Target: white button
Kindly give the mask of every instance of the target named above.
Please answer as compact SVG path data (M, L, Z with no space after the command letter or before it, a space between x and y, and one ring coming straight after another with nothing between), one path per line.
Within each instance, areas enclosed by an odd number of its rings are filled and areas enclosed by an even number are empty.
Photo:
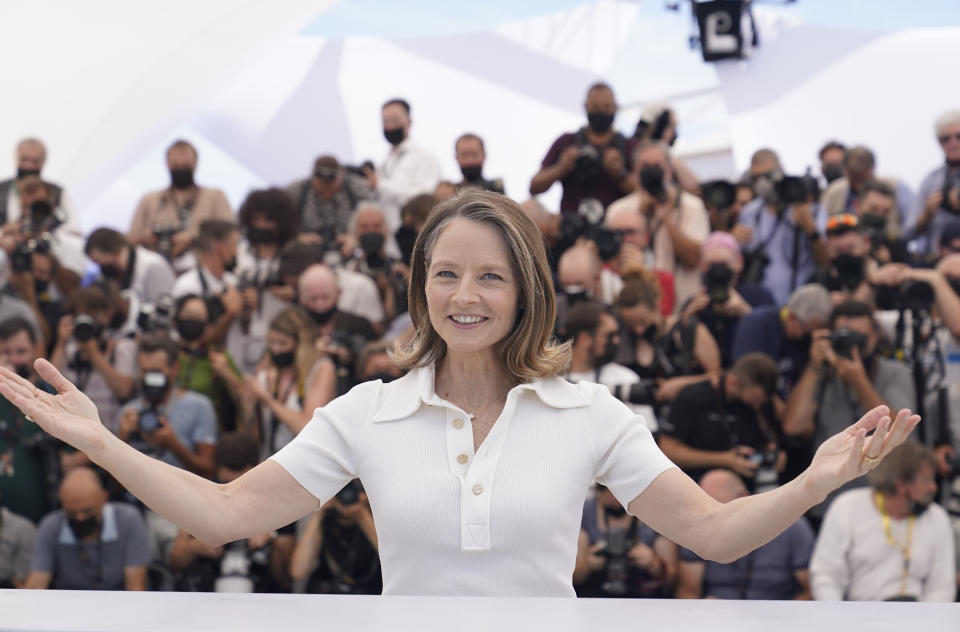
M457 458L458 463L462 464L466 464L468 461L468 456L465 454L460 454Z
M453 427L458 430L463 428L464 424L463 420L460 418L455 418L453 422Z
M480 495L483 491L483 487L479 484L475 484L472 488L472 492L476 495Z

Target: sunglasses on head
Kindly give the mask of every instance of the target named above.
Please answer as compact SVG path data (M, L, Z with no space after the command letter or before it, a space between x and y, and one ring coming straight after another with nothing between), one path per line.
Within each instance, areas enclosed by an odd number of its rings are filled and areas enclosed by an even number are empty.
M960 132L956 133L943 135L938 136L938 139L941 144L945 144L951 139L955 140L960 141Z
M843 214L830 217L827 222L826 227L827 233L838 232L859 228L859 220L854 214Z

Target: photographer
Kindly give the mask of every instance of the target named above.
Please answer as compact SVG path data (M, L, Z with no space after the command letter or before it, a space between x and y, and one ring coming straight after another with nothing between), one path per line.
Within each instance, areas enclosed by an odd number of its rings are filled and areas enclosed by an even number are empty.
M760 149L752 155L749 174L757 198L743 207L738 225L733 232L744 247L748 260L745 266L745 279L751 283L760 283L773 295L778 305L784 304L791 293L813 274L815 264L827 265L828 261L825 248L820 238L827 216L825 210L815 202L816 191L812 189L810 179L785 176L776 153L769 149Z
M905 237L909 240L916 239L921 254L930 254L940 241L940 237L944 224L960 215L960 110L953 110L943 113L936 121L934 127L935 135L944 155L945 163L928 174L920 184L911 216L915 220L912 226L908 225L908 231Z
M333 156L325 155L315 159L311 177L291 183L285 191L288 195L299 218L299 239L307 243L318 243L326 250L336 250L339 239L348 232L350 219L360 203L374 199L374 192L369 186L365 176L353 170L346 170Z
M830 317L830 331L820 330L814 332L810 347L810 361L789 397L783 426L785 434L809 443L811 456L823 441L845 427L843 419L885 404L891 411L916 406L916 396L909 368L903 364L883 357L876 353L879 335L874 309L866 303L848 301L835 307ZM835 494L809 512L812 517L820 519ZM849 482L842 490L864 485L863 480Z
M358 479L354 479L310 517L294 549L291 561L290 574L293 579L307 579L306 592L326 594L381 594L382 584L377 535L367 497Z
M485 160L485 149L483 140L477 134L467 133L460 136L455 143L455 157L464 179L456 185L458 191L469 186L504 194L504 187L502 178L496 178L492 180L488 180L483 177L483 168Z
M137 369L137 348L135 340L128 337L107 338L106 332L110 324L110 311L104 291L95 285L77 291L67 305L67 314L60 319L56 344L50 357L52 363L94 402L105 420L112 421L116 419L121 403L132 397L136 385Z
M613 129L612 125L618 108L611 87L603 83L596 83L588 89L585 105L588 125L575 132L562 134L553 144L542 162L540 171L532 178L529 189L532 196L546 191L559 180L563 188L560 211L564 215L578 212L583 202L590 200L604 208L620 197L633 191L637 185L627 147L627 139Z
M210 546L181 529L170 549L168 558L170 570L178 574L176 589L180 591L203 592L249 592L264 593L279 592L289 585L288 567L295 538L295 523L276 531L219 546ZM251 436L230 432L223 436L215 448L216 482L226 486L260 463L256 442Z
M743 180L733 183L721 179L700 183L701 198L707 211L710 223L710 230L714 232L720 231L727 232L732 231L738 223L743 206L755 198L750 180Z
M231 222L216 220L207 220L200 225L197 237L193 243L193 249L196 256L196 267L180 275L174 284L172 292L173 297L178 299L184 296L194 294L218 304L217 313L209 314L212 326L207 333L207 341L221 341L235 318L240 314L243 306L243 299L237 287L239 282L233 271L236 267L239 238L239 231L237 225Z
M874 180L863 184L857 211L862 229L868 235L870 242L870 255L878 264L883 265L893 262L910 264L912 257L902 236L905 232L904 228L893 212L896 202L894 190L882 182Z
M686 387L678 393L671 406L669 416L661 425L660 447L669 458L696 481L711 468L726 468L740 475L753 491L766 491L778 486L779 476L786 466L786 454L780 447L779 424L773 404L779 371L776 364L767 354L751 353L738 360L731 369L704 381Z
M704 560L685 548L680 548L677 575L677 598L756 599L761 600L810 600L810 578L808 568L814 545L814 532L805 518L801 517L774 539L735 562L727 564ZM723 470L714 470L705 474L700 481L701 487L718 502L726 503L750 495L742 481L730 472Z
M637 598L641 597L660 598L669 597L677 565L677 546L628 513L607 488L598 484L592 497L584 503L573 582L578 598Z
M217 435L217 423L213 407L206 397L176 386L179 374L179 351L176 344L165 335L157 333L143 336L139 342L138 359L140 375L140 394L120 411L117 437L144 453L209 479L214 473L214 452Z
M884 178L878 179L875 175L875 166L876 162L873 152L865 146L855 146L846 151L843 162L844 176L832 182L822 194L821 203L830 216L842 213L853 213L860 215L866 183L878 181L895 193L895 202L890 214L891 226L910 226L913 222L909 214L913 205L913 194L909 189L895 178Z
M174 286L175 276L169 262L160 255L141 246L131 246L123 234L106 227L94 230L88 238L85 247L85 254L99 266L103 278L116 282L121 290L131 290L140 304L155 303L160 296L170 294Z
M735 238L727 232L714 232L709 235L702 245L700 268L702 276L702 286L681 310L682 318L689 319L695 316L707 327L720 348L722 366L727 367L732 364L732 348L734 336L741 319L758 307L774 304L773 297L761 286L741 283L743 258Z
M642 384L638 375L631 370L613 361L620 346L619 323L603 306L593 301L583 301L573 306L568 314L564 330L565 337L572 342L572 353L567 380L574 382L587 381L605 385L637 414L642 415L651 432L656 432L657 421L653 410L655 383Z
M38 138L25 138L17 143L14 159L17 170L13 177L0 181L0 227L20 220L21 205L17 183L27 177L39 178L47 157L46 147ZM75 224L71 201L62 186L44 180L43 184L48 190L50 204L57 215L62 217L64 224L72 228Z
M850 213L842 213L832 216L827 220L825 246L829 262L829 266L819 267L807 283L817 283L825 287L831 294L831 298L835 304L851 300L875 304L875 295L873 283L878 267L877 263L870 255L870 236L864 232L857 215Z
M128 241L133 245L141 245L158 252L171 262L176 272L181 272L193 266L192 257L184 256L198 233L198 227L206 220L234 221L233 215L226 197L220 189L201 187L195 183L194 178L198 156L196 149L186 140L177 140L166 151L166 160L172 182L168 188L146 194L139 202L127 234Z
M667 145L658 141L651 141L639 145L634 152L635 168L640 187L629 195L611 204L608 210L608 214L616 214L623 209L636 209L646 218L651 237L654 256L654 268L673 274L677 306L683 305L696 291L699 286L699 273L698 268L701 244L709 232L709 218L700 198L676 187Z

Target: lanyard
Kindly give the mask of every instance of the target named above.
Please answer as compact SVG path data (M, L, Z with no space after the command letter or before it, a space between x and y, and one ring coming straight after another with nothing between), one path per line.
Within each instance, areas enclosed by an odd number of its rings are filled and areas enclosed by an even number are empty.
M909 572L910 550L915 519L914 515L908 516L908 524L905 544L902 548L898 547L892 533L890 516L886 513L883 495L878 492L875 495L876 503L882 515L882 521L886 538L891 547L897 549L901 552L903 559L903 565L901 579L900 595L906 595L907 581Z

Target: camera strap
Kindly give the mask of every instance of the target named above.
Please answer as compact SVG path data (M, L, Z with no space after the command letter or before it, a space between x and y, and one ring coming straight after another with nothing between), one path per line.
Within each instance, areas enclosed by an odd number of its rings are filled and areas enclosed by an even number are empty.
M131 285L137 260L137 246L128 246L129 250L127 265L126 269L121 279L120 284L121 289L128 289Z

